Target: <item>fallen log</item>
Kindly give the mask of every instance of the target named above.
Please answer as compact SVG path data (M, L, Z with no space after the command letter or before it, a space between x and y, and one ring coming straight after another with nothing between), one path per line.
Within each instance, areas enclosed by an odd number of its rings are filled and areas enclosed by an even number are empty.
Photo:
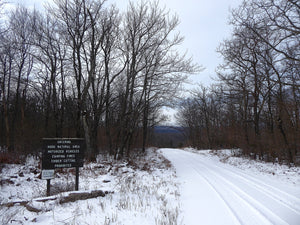
M24 206L29 211L33 212L50 211L53 206L52 204L51 206L47 205L48 200L49 201L54 201L60 204L62 204L70 202L74 202L80 200L84 200L92 198L103 197L105 197L106 194L113 193L113 192L104 191L100 190L94 190L92 191L88 191L84 192L80 191L63 193L62 195L58 195L42 198L33 199L30 201L15 201L2 204L0 206L9 207L16 205Z
M79 200L85 200L90 198L103 197L105 196L105 192L104 192L101 190L94 190L96 191L86 192L73 192L66 196L62 196L59 200L59 203L62 204L70 202L73 202Z

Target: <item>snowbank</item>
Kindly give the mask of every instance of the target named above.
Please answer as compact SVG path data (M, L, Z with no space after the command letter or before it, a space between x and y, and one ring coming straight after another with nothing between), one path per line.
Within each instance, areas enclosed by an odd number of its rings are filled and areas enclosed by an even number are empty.
M60 224L58 223L86 224L168 224L173 221L177 221L178 216L180 213L180 207L178 185L174 169L170 165L170 163L153 149L149 149L147 155L138 157L131 161L115 161L106 157L102 157L98 158L98 163L92 163L84 165L80 170L79 185L79 190L83 192L87 193L91 190L101 190L108 193L103 197L98 197L64 203L59 201L64 196L69 196L73 194L75 176L72 169L66 170L70 172L56 172L56 177L51 182L51 195L49 201L40 201L46 194L46 181L39 179L38 159L30 158L25 165L7 165L3 168L1 176L0 211L0 224ZM24 207L25 204L19 202L27 202L28 207ZM15 202L17 204L6 205L11 202ZM38 211L30 210L30 206Z

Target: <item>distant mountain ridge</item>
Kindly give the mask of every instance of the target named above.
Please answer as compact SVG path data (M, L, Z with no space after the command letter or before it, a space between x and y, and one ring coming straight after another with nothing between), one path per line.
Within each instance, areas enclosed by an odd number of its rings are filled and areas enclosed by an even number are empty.
M157 133L181 133L185 130L184 129L183 127L173 126L155 126L154 128L154 132Z
M186 142L186 137L185 132L186 128L177 126L155 126L154 128L154 132L152 138L152 144L155 146L162 148L180 148L184 146Z

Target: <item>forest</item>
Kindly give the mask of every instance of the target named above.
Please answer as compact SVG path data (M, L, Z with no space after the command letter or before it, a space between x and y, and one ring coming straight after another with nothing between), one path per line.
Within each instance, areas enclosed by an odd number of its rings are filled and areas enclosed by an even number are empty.
M230 24L233 28L231 37L221 43L217 50L224 62L217 68L217 82L211 87L200 86L197 90L192 91L192 96L182 101L179 112L178 119L183 127L188 127L189 144L200 149L211 148L240 148L243 154L255 158L271 161L294 163L300 163L300 124L299 120L300 114L300 8L299 1L293 0L253 0L244 2L238 8L231 10Z
M150 144L153 130L164 118L160 112L161 106L171 106L179 104L177 118L186 138L180 145L201 149L240 148L244 155L265 160L293 163L299 162L300 136L300 7L298 0L257 0L245 1L237 8L231 10L229 24L232 28L232 35L220 44L217 51L224 61L216 70L217 80L211 87L200 86L195 90L189 90L189 97L179 98L188 75L200 73L202 67L193 63L191 58L179 53L178 47L184 39L178 30L179 18L160 6L158 2L142 1L138 3L130 2L125 12L121 12L117 7L104 0L55 0L41 11L18 6L7 14L1 13L0 36L0 144L2 151L14 158L21 154L38 153L41 149L41 141L43 137L78 137L86 139L86 159L92 161L98 153L104 151L116 157L126 157L138 149L144 150ZM0 1L2 10L6 2Z
M42 137L86 138L86 160L94 160L99 151L105 151L117 157L129 156L131 151L137 148L144 150L148 143L149 132L163 117L159 115L160 107L171 104L178 94L187 75L199 71L199 66L193 64L191 59L179 53L176 48L184 40L176 29L179 22L178 16L172 15L165 9L160 8L158 2L150 2L142 1L138 3L130 2L126 11L122 12L115 6L104 0L55 0L53 4L49 4L43 11L33 10L20 6L10 12L6 19L1 13L0 48L0 75L1 96L0 123L0 146L12 155L35 153L40 151Z

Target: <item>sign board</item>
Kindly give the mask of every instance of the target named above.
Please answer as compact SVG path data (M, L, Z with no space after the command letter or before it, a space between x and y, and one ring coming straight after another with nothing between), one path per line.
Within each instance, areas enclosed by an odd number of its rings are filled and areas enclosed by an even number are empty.
M51 170L59 168L83 167L84 152L85 144L84 139L80 139L70 138L72 139L63 138L59 139L45 138L43 141L42 167L43 170Z
M42 179L53 179L54 177L54 169L52 170L42 170L41 180Z

